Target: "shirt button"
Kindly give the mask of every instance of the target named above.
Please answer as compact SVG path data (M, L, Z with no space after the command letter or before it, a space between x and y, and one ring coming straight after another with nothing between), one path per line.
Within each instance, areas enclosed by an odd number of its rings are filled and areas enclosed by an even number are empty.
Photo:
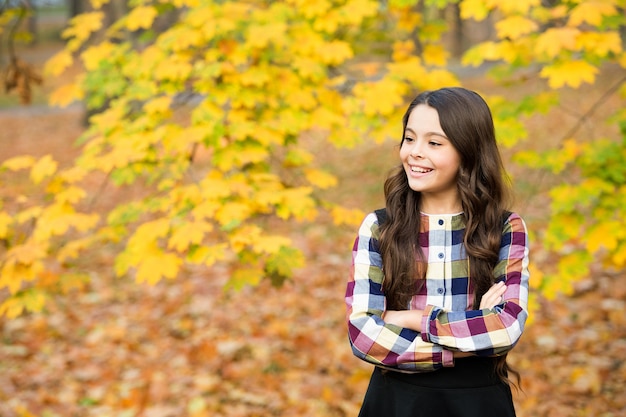
M443 294L444 291L443 288L438 288L437 291L439 294Z
M438 256L439 259L443 259L444 257L444 253L439 253Z
M444 220L443 219L439 219L438 222L439 225L443 225L444 224Z

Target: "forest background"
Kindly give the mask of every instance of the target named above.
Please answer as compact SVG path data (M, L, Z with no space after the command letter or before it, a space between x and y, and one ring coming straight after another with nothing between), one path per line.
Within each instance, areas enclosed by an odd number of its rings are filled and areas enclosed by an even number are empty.
M625 1L444 0L204 1L95 0L90 3L78 1L0 1L1 63L5 93L0 98L0 332L0 416L355 416L372 368L352 357L345 333L343 297L355 232L365 213L383 205L382 184L389 169L396 163L401 113L416 91L461 84L483 94L492 108L502 150L517 198L513 208L525 218L531 234L531 321L509 360L523 375L522 391L514 393L519 416L617 416L626 413L626 229L623 220L626 208Z

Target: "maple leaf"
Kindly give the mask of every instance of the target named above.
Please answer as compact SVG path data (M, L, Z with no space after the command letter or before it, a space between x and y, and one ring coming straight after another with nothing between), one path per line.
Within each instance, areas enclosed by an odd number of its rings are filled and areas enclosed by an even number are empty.
M101 61L110 58L116 48L111 42L106 41L92 46L88 47L80 56L86 69L89 70L93 70L97 69ZM71 64L71 62L67 65Z
M101 29L103 24L104 13L100 11L95 11L79 14L71 19L69 27L62 32L61 36L65 39L72 39L68 42L67 49L70 51L77 51L83 43L90 37L92 33Z
M538 24L532 20L520 15L507 16L502 20L498 21L495 25L498 37L502 39L506 38L517 39L524 35L535 32L538 28Z
M6 160L2 163L1 168L8 169L12 171L16 171L24 169L30 168L36 163L36 159L32 156L28 155L23 155L21 156L17 156Z
M210 232L212 229L212 225L205 222L188 222L176 227L175 227L168 241L167 245L168 249L173 249L180 253L181 253L188 249L191 245L195 244L197 245L201 243L206 233Z
M75 101L80 100L84 98L84 92L80 83L79 82L75 83L71 83L63 85L54 90L48 97L48 101L51 106L56 106L65 107Z
M562 50L568 50L572 51L577 49L577 44L576 40L580 33L580 29L569 27L562 27L558 28L551 28L540 34L539 35L536 42L535 51L538 54L544 54L549 58L555 58L560 54Z
M477 21L481 21L485 19L490 12L490 8L485 0L465 0L460 3L460 13L462 18L467 20L472 19Z
M264 275L264 270L259 266L242 266L235 269L232 273L225 287L227 289L233 289L238 291L249 285L252 286L259 284Z
M324 189L328 188L333 187L337 184L338 180L335 176L327 172L316 169L305 169L305 175L308 181L313 185L319 188Z
M425 46L422 55L425 64L430 65L439 66L444 67L447 63L448 53L442 46L438 45L429 45L431 44Z
M51 155L46 155L38 160L31 169L30 177L35 184L40 183L44 179L51 176L57 171L58 163L53 159Z
M622 51L622 44L621 37L617 31L603 33L595 32L582 32L577 39L578 48L586 51L591 54L601 57L605 57L611 53L618 54Z
M585 61L579 60L571 60L573 61L558 62L544 67L540 72L540 76L548 79L549 88L556 89L568 85L574 88L578 88L583 82L593 83L598 72L598 68Z
M64 49L57 53L45 63L44 69L44 73L53 76L57 76L61 74L72 65L73 61L73 57L71 51Z
M178 274L182 261L179 256L171 253L167 253L161 250L154 245L150 245L142 254L141 258L136 267L136 281L139 283L144 283L154 285L164 278L174 279Z
M139 6L130 11L130 12L126 17L126 27L131 31L135 31L141 29L150 29L158 13L155 7L145 5L147 6Z
M584 23L587 23L592 26L598 26L602 24L604 17L618 14L616 6L612 1L594 0L587 0L579 3L569 12L568 26L578 26Z
M614 251L618 246L619 242L626 237L620 222L614 221L603 221L591 227L585 234L586 249L591 253L596 252L602 248L604 248L610 251Z

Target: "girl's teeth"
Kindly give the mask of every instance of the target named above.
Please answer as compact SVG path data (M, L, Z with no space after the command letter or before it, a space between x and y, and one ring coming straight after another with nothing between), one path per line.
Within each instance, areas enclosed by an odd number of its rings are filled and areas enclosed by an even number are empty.
M414 172L422 173L426 173L432 171L431 169L424 169L416 167L412 167L411 170Z

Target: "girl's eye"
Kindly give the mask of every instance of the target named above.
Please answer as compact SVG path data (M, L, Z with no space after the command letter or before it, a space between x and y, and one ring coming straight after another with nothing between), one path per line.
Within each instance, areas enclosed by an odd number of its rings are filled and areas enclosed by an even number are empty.
M414 138L410 137L406 137L403 139L407 142L413 142L414 140Z
M441 143L440 143L433 141L429 141L429 145L434 146L441 146Z

